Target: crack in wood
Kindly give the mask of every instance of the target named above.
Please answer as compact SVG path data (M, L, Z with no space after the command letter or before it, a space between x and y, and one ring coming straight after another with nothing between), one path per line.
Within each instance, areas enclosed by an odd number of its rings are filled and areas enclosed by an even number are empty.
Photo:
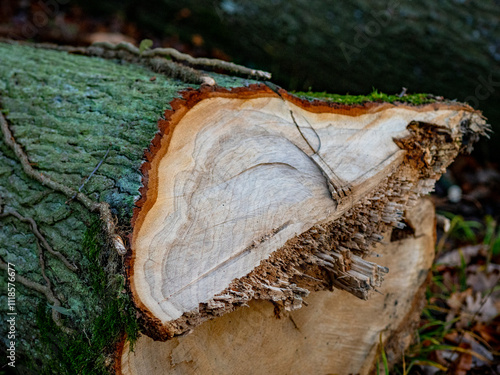
M244 256L250 252L254 249L260 244L268 240L286 228L291 224L291 221L289 220L277 228L262 236L258 240L254 240L253 243L242 250L234 254L230 257L224 261L219 263L214 267L208 270L197 278L184 286L164 299L163 301L166 301L179 294L184 290L192 285L197 283L205 278L209 275L225 266L227 266L233 262L233 261L241 256Z

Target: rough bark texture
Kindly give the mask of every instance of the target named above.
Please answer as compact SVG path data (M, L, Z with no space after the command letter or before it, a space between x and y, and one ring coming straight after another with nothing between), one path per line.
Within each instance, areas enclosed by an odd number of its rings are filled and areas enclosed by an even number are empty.
M405 230L395 229L384 236L384 244L378 244L375 250L381 257L377 259L369 258L390 269L379 294L373 296L368 303L342 291L312 293L306 298L307 306L292 312L280 312L276 305L268 301L254 301L230 314L203 324L186 337L175 338L166 342L153 341L147 336L140 337L132 353L126 343L119 356L117 373L126 375L189 374L365 374L374 372L380 342L384 346L389 363L400 360L403 352L412 339L425 299L424 295L426 282L434 255L435 233L434 208L430 200L423 199L406 215L408 226Z
M396 163L379 186L354 204L344 201L344 214L339 220L323 222L300 236L291 236L281 250L271 255L246 277L257 286L268 282L268 288L245 289L248 281L241 277L228 287L229 301L222 290L217 303L201 300L198 311L190 312L166 331L141 306L136 295L134 299L140 309L136 310L129 297L121 250L128 250L128 260L135 256L129 242L133 227L132 213L136 205L144 207L149 173L143 157L149 162L157 154L158 142L168 135L167 117L180 116L189 108L189 95L237 97L240 92L281 98L287 94L251 80L203 72L195 77L210 77L216 86L204 87L169 77L184 77L184 66L164 62L147 64L158 72L125 61L130 59L126 52L92 50L89 54L110 57L113 61L24 46L0 44L0 105L2 112L2 141L0 145L0 288L7 289L7 267L16 269L16 368L24 373L104 373L113 365L110 353L123 332L134 342L138 332L137 316L150 336L161 339L187 332L203 321L228 312L254 298L273 300L286 309L298 307L307 291L340 287L355 293L365 288L374 289L380 284L364 274L380 268L363 260L378 234L399 221L398 206L415 200L417 195L429 191L433 182L461 148L460 142L473 141L485 128L480 115L462 104L438 103L411 109L419 112L457 114L445 124L404 123L404 137L399 139ZM319 106L357 112L386 107L406 107L400 104L369 103L351 107L327 103L311 103L290 96L290 100L299 102L313 109ZM8 296L0 294L0 322L7 327ZM2 351L10 345L9 338L2 336ZM327 172L322 178L326 193L329 179ZM284 287L279 282L286 275L289 285ZM377 214L373 218L363 216L372 210ZM339 269L351 278L343 281Z
M195 86L165 77L142 67L28 47L0 44L0 92L1 108L8 121L14 137L28 155L30 163L43 175L77 190L102 159L102 164L81 190L94 201L104 201L109 203L118 223L126 231L141 184L140 166L144 152L157 131L158 119L179 90ZM4 214L0 222L0 255L3 260L14 265L18 275L43 286L49 285L43 275L37 247L40 242L29 224L7 213L15 212L36 222L39 231L54 250L62 253L79 270L71 271L42 244L45 273L53 292L66 310L60 315L64 325L80 332L77 337L67 337L43 317L52 313L45 296L20 282L16 282L17 336L18 366L30 365L37 374L40 367L55 373L98 372L106 357L106 351L124 328L124 321L135 320L135 314L131 309L125 294L121 293L124 285L120 259L107 247L107 239L102 240L98 215L90 212L74 199L49 189L26 175L11 149L2 141L0 145L0 192ZM6 327L7 294L1 293L1 327ZM8 346L9 339L2 334L2 351ZM2 270L2 290L6 290L6 273ZM75 341L82 346L71 350ZM91 350L84 350L91 345L95 347Z

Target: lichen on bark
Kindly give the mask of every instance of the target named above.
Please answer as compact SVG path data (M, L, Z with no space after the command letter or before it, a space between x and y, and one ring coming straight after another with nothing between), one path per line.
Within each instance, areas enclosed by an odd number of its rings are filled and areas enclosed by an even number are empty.
M93 200L107 202L121 225L127 225L141 182L140 166L143 154L157 130L157 121L177 92L188 87L196 87L131 64L15 45L0 44L0 105L15 139L27 153L32 168L53 180L77 190L99 162L104 162L81 190ZM100 233L98 216L90 212L78 202L48 188L26 175L16 156L1 138L0 146L0 193L5 209L33 219L51 247L62 254L79 268L76 272L69 271L61 260L43 249L46 275L62 305L62 319L65 326L78 332L74 336L63 333L50 318L53 308L42 294L16 282L17 367L22 371L39 373L41 368L48 373L94 373L105 369L107 351L121 333L128 330L131 337L136 329L135 314L124 290L121 260L112 253ZM0 219L0 258L14 264L19 276L42 285L47 285L40 268L37 239L28 225L10 215ZM6 326L7 295L0 294L1 326ZM2 270L0 278L0 288L6 290L6 273ZM3 336L2 348L6 348L7 337ZM44 350L46 343L54 350Z

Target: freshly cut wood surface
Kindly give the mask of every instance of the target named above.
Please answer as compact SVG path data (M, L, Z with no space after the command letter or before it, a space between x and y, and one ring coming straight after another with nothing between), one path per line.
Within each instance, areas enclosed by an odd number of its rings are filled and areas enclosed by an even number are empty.
M173 110L160 125L161 131L155 139L143 171L145 175L142 198L135 213L129 276L134 297L152 328L148 333L157 339L163 339L186 332L204 320L221 315L253 299L269 299L281 304L288 310L299 308L310 290L329 289L334 286L347 290L361 298L367 298L370 291L380 286L387 268L362 260L385 229L398 224L403 209L420 195L431 190L434 182L458 152L463 134L482 130L485 121L467 105L438 103L416 107L374 103L351 107L303 101L282 91L277 93L263 86L230 91L208 89L185 94L185 101L173 102Z
M410 230L396 231L401 239L390 242L390 232L385 237L386 245L379 244L375 250L382 256L376 261L390 269L380 293L375 295L367 303L343 291L311 293L307 300L308 306L292 312L282 314L281 319L277 319L274 305L268 301L253 301L246 307L201 325L192 334L164 342L155 341L143 335L135 345L134 352L130 352L128 344L122 349L118 373L129 375L182 374L344 374L355 373L366 374L374 367L380 332L390 361L400 359L402 351L409 344L424 301L425 282L433 260L435 239L434 208L430 200L421 200L407 216Z

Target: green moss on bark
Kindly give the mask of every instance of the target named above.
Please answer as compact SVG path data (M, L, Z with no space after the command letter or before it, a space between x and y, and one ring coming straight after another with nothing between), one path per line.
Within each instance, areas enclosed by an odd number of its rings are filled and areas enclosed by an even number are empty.
M143 155L157 131L157 123L173 99L180 97L179 91L198 86L167 77L143 67L116 60L108 60L25 46L0 43L0 108L7 119L15 139L22 146L34 168L51 179L77 190L102 160L102 164L81 190L94 201L107 201L122 230L129 225L134 203L138 199L142 176L139 169L143 161ZM52 307L43 294L16 283L16 366L22 373L87 374L107 373L110 356L117 341L124 332L132 342L136 339L139 329L134 308L126 292L122 259L110 247L101 230L102 224L96 214L88 212L80 203L45 187L25 174L17 158L4 142L0 138L0 197L5 209L34 220L40 232L54 250L61 253L79 269L74 273L59 260L43 248L43 265L53 293L62 305L57 308L64 326L74 330L74 334L65 333L52 319ZM39 241L29 225L10 215L0 219L0 258L14 264L19 275L42 286L47 286L38 254ZM233 87L251 84L255 81L210 73L220 86ZM2 292L0 296L0 324L6 327L7 294ZM0 289L7 290L6 274L3 270L0 274ZM8 347L7 337L2 335L1 351Z
M144 151L157 131L157 122L179 91L193 86L166 77L139 66L24 46L0 44L0 94L2 107L8 110L7 116L16 139L23 147L38 170L73 188L78 188L109 149L109 154L99 170L85 186L82 191L94 199L108 201L118 214L127 216L131 211L141 183L139 169Z
M35 169L61 183L77 189L109 150L108 157L82 190L94 200L108 202L121 225L128 224L141 182L140 168L144 151L157 131L157 122L179 91L193 86L152 72L140 66L23 46L0 44L0 105L8 120L16 141L21 144ZM0 195L6 210L13 210L36 221L40 232L50 245L79 267L77 272L69 271L61 261L44 250L45 272L52 285L52 290L61 303L61 320L65 326L76 331L74 335L65 334L51 319L52 308L42 294L16 283L16 368L25 373L93 373L106 372L107 355L124 331L132 341L138 332L134 309L124 290L123 264L102 238L98 216L88 212L81 204L43 186L26 175L14 154L1 139L0 144ZM37 239L28 225L11 216L0 218L0 258L14 264L19 275L42 286L46 285L38 258ZM7 296L3 291L0 295L0 326L6 327ZM6 291L6 272L0 271L0 289ZM7 347L7 337L2 335L2 351Z
M133 344L137 338L139 328L134 307L125 290L125 280L120 273L110 272L109 268L115 268L119 266L119 262L114 252L102 252L106 248L105 241L99 221L95 220L89 227L85 233L83 243L83 250L88 263L89 281L95 297L101 301L109 301L104 304L98 304L98 308L95 313L75 335L69 335L63 332L55 324L50 315L50 309L41 301L36 312L36 321L40 331L42 348L54 354L52 356L41 360L40 368L47 374L55 373L60 374L105 374L109 372L113 354L114 347L124 332Z
M312 100L317 99L349 105L356 104L361 104L367 102L381 102L396 103L394 102L407 103L413 105L420 105L428 103L435 102L436 98L430 94L421 93L402 95L404 96L386 94L378 91L379 90L375 90L371 93L366 95L346 95L334 94L323 92L295 92L294 94L302 98Z

